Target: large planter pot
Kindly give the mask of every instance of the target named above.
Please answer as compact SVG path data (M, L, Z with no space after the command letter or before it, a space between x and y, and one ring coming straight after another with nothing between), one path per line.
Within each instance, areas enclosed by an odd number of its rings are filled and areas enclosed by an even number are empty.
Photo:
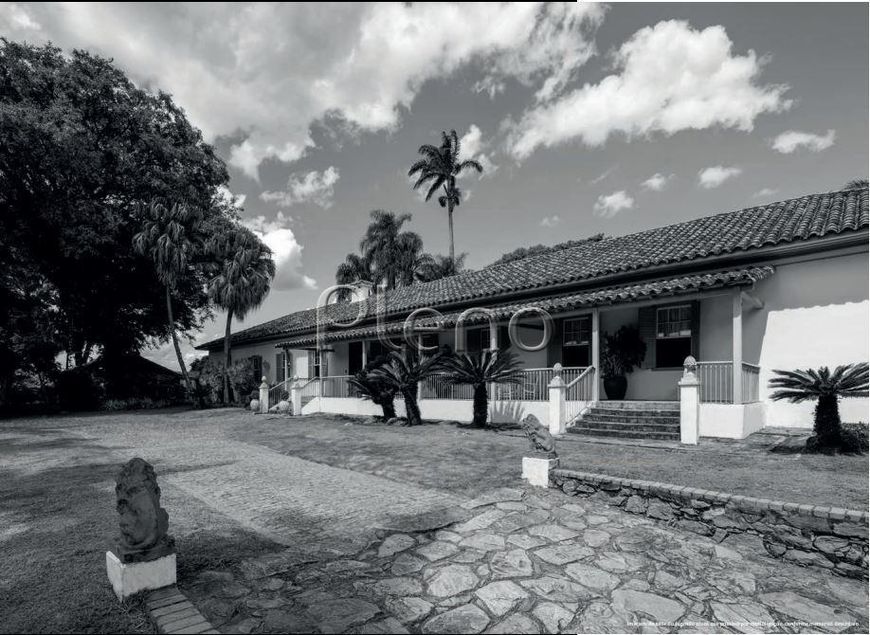
M609 400L623 400L627 391L627 378L624 376L616 376L614 377L608 377L603 379L603 385L606 395Z

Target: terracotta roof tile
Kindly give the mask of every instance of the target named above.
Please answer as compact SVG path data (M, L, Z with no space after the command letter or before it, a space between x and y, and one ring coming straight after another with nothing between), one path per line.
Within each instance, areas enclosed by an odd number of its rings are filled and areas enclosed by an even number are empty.
M494 299L507 293L528 292L558 284L593 283L596 278L637 271L656 266L698 262L710 257L752 251L763 247L868 229L868 192L867 188L816 194L701 218L627 235L589 242L423 284L400 288L385 294L388 314L399 314L423 307L435 307L487 298ZM317 309L307 309L244 330L233 335L233 344L310 331L316 325ZM326 315L346 322L358 313L358 303L343 303L325 306ZM218 339L198 347L208 348L220 346L223 340ZM374 314L373 300L369 299L368 314Z

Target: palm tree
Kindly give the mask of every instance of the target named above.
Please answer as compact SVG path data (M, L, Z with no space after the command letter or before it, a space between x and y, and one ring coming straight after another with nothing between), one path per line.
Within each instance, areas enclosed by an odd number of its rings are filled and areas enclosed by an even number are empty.
M344 262L339 265L336 271L335 278L337 284L346 285L350 285L361 281L375 283L375 273L373 270L371 261L364 256L360 256L355 254L348 254ZM350 301L352 294L348 289L340 289L337 294L338 301Z
M854 179L849 181L844 185L843 189L864 189L868 188L868 179Z
M233 318L244 319L248 312L260 306L268 294L276 269L271 250L252 232L246 228L236 225L218 234L209 242L208 251L214 259L216 274L208 281L208 297L215 305L227 311L224 345L225 362L223 384L223 396L225 404L230 402L230 384L227 371L231 366L231 327Z
M382 210L371 211L372 220L360 244L363 259L371 263L374 274L374 283L379 284L384 283L387 289L394 289L400 284L407 284L409 279L407 272L422 252L422 240L416 232L402 231L402 226L412 218L410 214L397 214Z
M473 386L473 415L472 426L482 428L486 426L488 414L488 401L487 384L493 383L497 384L522 383L522 378L520 374L521 365L515 354L506 350L497 351L483 350L473 354L466 353L455 354L445 361L446 379L452 384L469 385Z
M193 394L191 381L180 350L172 307L172 293L179 282L188 273L195 250L195 244L192 238L192 228L197 218L186 205L175 203L169 208L158 202L152 202L143 213L145 217L142 230L133 237L133 249L141 255L150 257L153 261L158 278L165 288L165 299L167 307L168 323L178 362L189 394Z
M417 190L425 184L428 188L425 200L429 201L439 188L444 192L438 199L440 207L448 209L449 244L449 256L452 261L455 257L453 221L453 210L461 204L462 193L457 184L457 180L465 169L472 169L482 174L484 168L477 160L460 160L460 143L456 130L451 130L450 134L442 131L442 143L440 147L428 144L421 146L417 151L424 157L413 164L409 170L408 177L419 176L412 189Z
M838 406L839 397L850 398L868 396L868 362L838 366L832 373L828 367L791 371L777 370L773 371L777 376L769 381L769 387L776 390L770 395L772 400L785 400L795 403L813 400L817 400L814 418L814 427L815 437L807 442L809 450L814 446L821 448L838 448L844 445Z
M464 262L467 254L463 253L454 259L441 255L435 255L423 254L422 261L417 277L421 282L427 282L453 276L463 271L464 267Z
M412 347L404 347L401 352L393 351L388 355L386 363L370 372L373 377L402 396L405 403L408 426L421 425L421 414L417 398L418 383L439 372L444 362L443 356L439 353L429 356L422 356Z
M382 408L384 421L388 421L396 417L396 412L394 402L396 391L371 372L382 365L386 361L384 357L378 357L348 380L351 386L360 398L371 401Z

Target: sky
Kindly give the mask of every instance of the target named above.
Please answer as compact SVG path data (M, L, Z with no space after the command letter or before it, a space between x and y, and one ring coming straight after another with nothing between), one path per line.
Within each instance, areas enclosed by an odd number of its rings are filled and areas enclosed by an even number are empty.
M461 180L467 196L455 214L457 253L468 253L466 265L478 269L519 246L555 243L597 234L616 235L838 187L868 173L868 4L852 4L658 4L267 4L0 4L0 37L36 43L52 42L66 51L79 47L111 58L141 87L168 92L229 165L231 194L243 210L242 217L273 249L279 270L264 306L233 325L234 331L313 305L346 255L356 250L372 209L413 214L409 227L420 234L429 253L448 253L447 212L413 192L406 173L422 143L439 143L441 130L455 129L463 140L463 156L480 159L486 170ZM225 316L219 313L194 339L201 342L223 335ZM147 352L153 360L178 368L170 346ZM198 355L186 345L187 360Z

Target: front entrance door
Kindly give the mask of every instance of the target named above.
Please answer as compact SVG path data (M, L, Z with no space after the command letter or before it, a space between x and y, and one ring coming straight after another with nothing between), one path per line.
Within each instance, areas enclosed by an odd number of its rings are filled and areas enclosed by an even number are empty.
M349 343L349 355L348 370L349 374L354 374L363 369L363 343L360 341L353 341Z

